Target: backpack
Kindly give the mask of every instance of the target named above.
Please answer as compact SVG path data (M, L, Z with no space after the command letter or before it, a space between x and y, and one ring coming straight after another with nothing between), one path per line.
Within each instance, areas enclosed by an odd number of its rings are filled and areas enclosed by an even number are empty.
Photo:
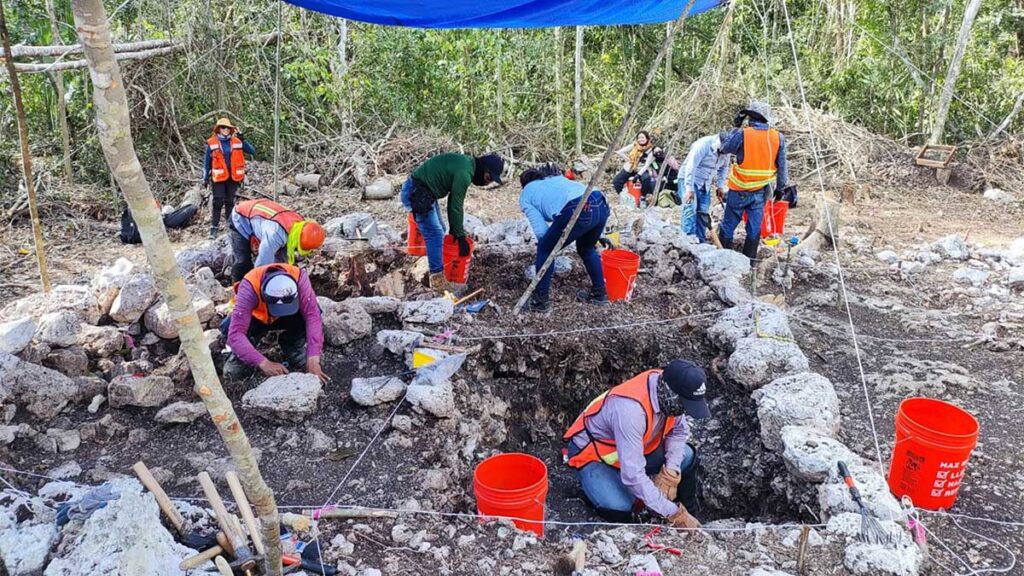
M132 217L129 209L125 208L121 217L121 225L119 237L122 243L127 244L138 244L142 242L141 236L138 230L137 225Z
M166 229L179 229L187 227L200 208L195 205L189 204L167 214L162 217ZM132 216L129 209L126 207L121 216L121 227L119 235L120 240L125 244L140 244L142 241L137 225Z

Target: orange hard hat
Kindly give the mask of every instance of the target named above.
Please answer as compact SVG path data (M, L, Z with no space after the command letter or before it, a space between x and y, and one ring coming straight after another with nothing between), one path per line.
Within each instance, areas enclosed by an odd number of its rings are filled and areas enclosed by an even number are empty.
M321 225L314 221L306 221L303 226L300 234L299 243L300 253L313 251L321 247L325 238L325 232Z

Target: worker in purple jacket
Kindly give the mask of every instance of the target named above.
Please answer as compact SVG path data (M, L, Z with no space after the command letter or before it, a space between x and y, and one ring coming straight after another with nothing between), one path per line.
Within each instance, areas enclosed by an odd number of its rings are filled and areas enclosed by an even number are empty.
M221 323L221 331L226 337L231 353L224 366L224 376L233 379L246 379L257 367L266 377L286 374L291 370L304 370L319 377L325 384L329 379L320 365L324 339L322 319L316 295L305 272L294 266L277 263L254 268L236 285L232 313ZM284 356L284 363L273 362L254 347L270 332L280 332L277 339Z

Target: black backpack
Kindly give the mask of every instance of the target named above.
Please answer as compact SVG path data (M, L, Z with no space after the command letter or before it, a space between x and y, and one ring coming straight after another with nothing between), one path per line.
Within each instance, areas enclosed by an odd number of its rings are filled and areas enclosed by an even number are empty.
M188 204L162 217L166 229L180 229L189 225L192 219L199 210L199 206ZM138 244L142 242L141 236L136 223L132 217L129 209L126 207L121 217L121 228L119 237L123 244Z
M137 226L128 208L125 208L121 217L121 225L119 237L122 243L127 244L138 244L142 242L141 236Z

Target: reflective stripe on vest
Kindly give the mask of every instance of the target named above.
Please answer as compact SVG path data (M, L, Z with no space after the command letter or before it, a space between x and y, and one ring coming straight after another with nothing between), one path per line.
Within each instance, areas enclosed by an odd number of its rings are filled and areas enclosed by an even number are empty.
M631 399L640 404L645 413L645 430L643 440L643 453L648 455L655 451L662 443L665 437L675 426L676 417L667 417L664 425L659 431L648 382L651 375L656 374L660 376L662 370L649 370L638 375L598 396L590 402L563 436L563 440L570 442L580 433L586 433L589 441L578 454L569 459L568 463L571 467L580 468L592 462L601 462L619 469L619 458L616 445L613 439L602 439L594 437L587 427L588 421L600 413L609 397L619 397Z
M255 268L246 274L242 281L233 286L234 293L236 296L241 282L246 282L251 286L257 299L257 305L252 312L252 317L266 324L271 323L277 319L270 316L261 291L262 282L267 272L274 269L282 269L298 283L301 275L301 271L298 267L285 264L271 264ZM235 302L234 294L231 302L231 308L233 309Z
M272 221L281 226L287 236L290 233L295 224L304 221L303 217L294 210L288 209L277 203L270 200L260 199L262 200L249 200L238 203L235 207L235 211L239 216L249 219L257 217ZM258 250L259 240L255 235L250 235L250 245L253 251Z
M208 145L211 152L211 180L216 183L229 180L228 167L218 138L215 134L208 139ZM245 177L245 161L243 151L244 146L241 140L236 137L232 136L231 141L231 147L230 165L231 170L230 179L236 182L242 182Z
M773 128L764 130L748 127L743 129L743 162L739 164L733 164L728 177L729 187L734 190L743 191L749 191L758 190L767 186L775 180L777 172L776 161L780 145L779 132Z

